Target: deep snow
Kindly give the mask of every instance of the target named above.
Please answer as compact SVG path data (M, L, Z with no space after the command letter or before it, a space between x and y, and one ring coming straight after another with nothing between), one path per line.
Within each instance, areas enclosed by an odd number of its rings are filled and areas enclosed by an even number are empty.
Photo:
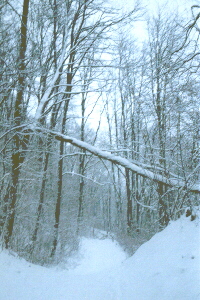
M0 254L0 300L114 300L195 300L200 299L200 236L199 217L192 222L189 217L182 216L179 220L173 222L165 229L161 232L156 234L151 240L141 246L132 257L128 258L116 242L109 239L102 239L104 240L83 238L80 250L76 257L71 258L71 265L77 266L68 270L62 266L47 268L31 264L22 259L18 258L15 254L3 250Z

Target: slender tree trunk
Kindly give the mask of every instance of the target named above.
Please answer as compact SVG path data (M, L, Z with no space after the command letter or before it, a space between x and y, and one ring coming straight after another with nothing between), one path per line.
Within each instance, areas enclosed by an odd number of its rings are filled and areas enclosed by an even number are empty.
M127 204L127 229L128 233L130 233L132 228L133 216L133 208L131 186L130 174L128 169L126 167L125 169L125 174L126 186ZM122 118L122 125L121 123L122 129L123 139L124 145L122 145L126 148L129 146L128 145L127 127L126 124L127 118L125 110L125 100L123 96L122 95L122 90L121 93L121 100ZM125 151L124 154L125 158L128 158L127 151Z
M133 218L133 209L132 198L130 186L131 185L130 182L130 177L129 170L127 169L125 169L126 179L126 185L127 201L127 229L128 233L130 233L132 228Z
M54 227L54 231L53 244L51 253L51 257L53 257L55 254L58 242L58 233L60 217L61 206L62 194L63 179L62 175L63 171L63 161L64 147L65 143L62 141L61 140L59 150L59 154L58 171L57 191L57 195L55 211L54 217L55 215ZM69 99L67 99L65 103L64 109L64 113L62 125L62 133L64 133L65 129L64 130L66 123L66 116L68 109Z
M52 258L55 254L58 242L58 233L60 217L61 205L62 196L63 176L62 177L63 169L63 163L64 145L65 145L64 141L60 141L59 153L58 172L57 191L57 195L55 213L54 231L53 244L51 254ZM70 66L69 65L70 70L68 70L67 79L67 87L66 89L69 94L67 94L67 98L65 101L63 112L62 126L61 133L64 134L65 132L66 125L67 119L67 115L69 103L71 96L70 91L71 93L72 87L71 88L72 80L72 69L73 69L71 64L69 64Z
M78 224L77 231L79 234L80 228L83 224L82 225L83 217L83 210L84 192L84 187L85 183L84 179L85 171L85 151L80 151L84 154L82 155L80 155L79 162L79 174L81 175L80 179L79 188L79 202L78 207L79 205L78 214ZM85 139L85 107L86 99L86 95L83 91L82 95L81 108L81 141L84 141ZM84 87L86 87L86 80L84 80Z
M48 151L45 155L44 161L43 176L41 185L40 194L39 204L37 210L37 215L35 227L32 237L31 241L32 243L32 252L34 248L34 242L35 242L37 238L37 234L39 229L40 222L42 211L44 200L45 189L47 178L47 173L49 158L49 154Z
M158 126L159 148L159 161L160 165L163 169L162 173L163 172L166 173L166 118L165 97L164 95L162 100L161 100L160 79L160 71L158 71L157 81L157 85L156 106L156 110L158 121ZM169 222L169 218L167 210L167 198L165 194L168 188L161 183L160 184L159 182L157 192L158 190L159 204L159 224L160 228L161 228L165 227L168 223Z

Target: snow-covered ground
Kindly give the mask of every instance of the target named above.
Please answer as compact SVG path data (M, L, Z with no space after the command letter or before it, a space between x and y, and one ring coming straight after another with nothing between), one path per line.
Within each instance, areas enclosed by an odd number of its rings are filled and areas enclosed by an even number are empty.
M156 235L149 241L141 246L132 257L128 258L116 242L109 239L100 240L83 238L79 254L75 257L71 258L71 265L79 264L74 268L68 270L62 265L55 267L47 268L31 264L6 251L0 252L0 300L110 300L195 300L200 299L200 232L199 217L190 222L190 217L183 216L178 220L173 222L164 230Z

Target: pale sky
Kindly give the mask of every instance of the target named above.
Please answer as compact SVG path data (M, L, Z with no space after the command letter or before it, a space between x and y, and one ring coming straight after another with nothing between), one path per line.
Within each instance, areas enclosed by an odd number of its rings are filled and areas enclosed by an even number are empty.
M190 20L192 16L191 11L191 6L195 4L200 4L200 0L138 0L142 7L146 7L147 13L147 15L143 17L145 18L143 19L147 19L148 15L157 14L158 9L163 7L163 8L167 13L167 11L178 12L182 15L188 16L188 20ZM110 0L113 6L117 7L122 9L122 11L128 11L134 8L134 3L135 5L136 0ZM135 26L134 35L142 41L147 37L147 33L145 30L145 22L140 22L140 21L135 23Z
M170 9L175 9L177 8L181 10L182 11L186 9L189 10L191 6L191 5L196 4L200 1L196 0L197 1L194 0L138 0L138 2L142 5L140 6L145 6L151 11L157 10L156 9L158 5L162 6L164 3ZM110 0L111 3L117 7L122 7L120 8L129 7L134 7L134 2L135 4L136 0Z

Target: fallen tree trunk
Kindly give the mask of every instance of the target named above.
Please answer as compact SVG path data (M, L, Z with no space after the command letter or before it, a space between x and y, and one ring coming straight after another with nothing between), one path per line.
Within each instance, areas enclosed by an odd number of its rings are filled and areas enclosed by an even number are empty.
M166 186L179 188L186 189L192 192L200 193L200 184L192 184L186 181L181 178L171 177L167 177L163 175L153 172L144 168L133 163L127 159L120 156L115 155L107 151L102 150L87 143L72 137L40 127L34 127L34 130L41 132L45 132L51 134L55 139L69 143L79 148L89 152L98 157L102 159L108 160L117 165L119 165L130 170L135 173L145 178L147 178L155 182L164 184Z

